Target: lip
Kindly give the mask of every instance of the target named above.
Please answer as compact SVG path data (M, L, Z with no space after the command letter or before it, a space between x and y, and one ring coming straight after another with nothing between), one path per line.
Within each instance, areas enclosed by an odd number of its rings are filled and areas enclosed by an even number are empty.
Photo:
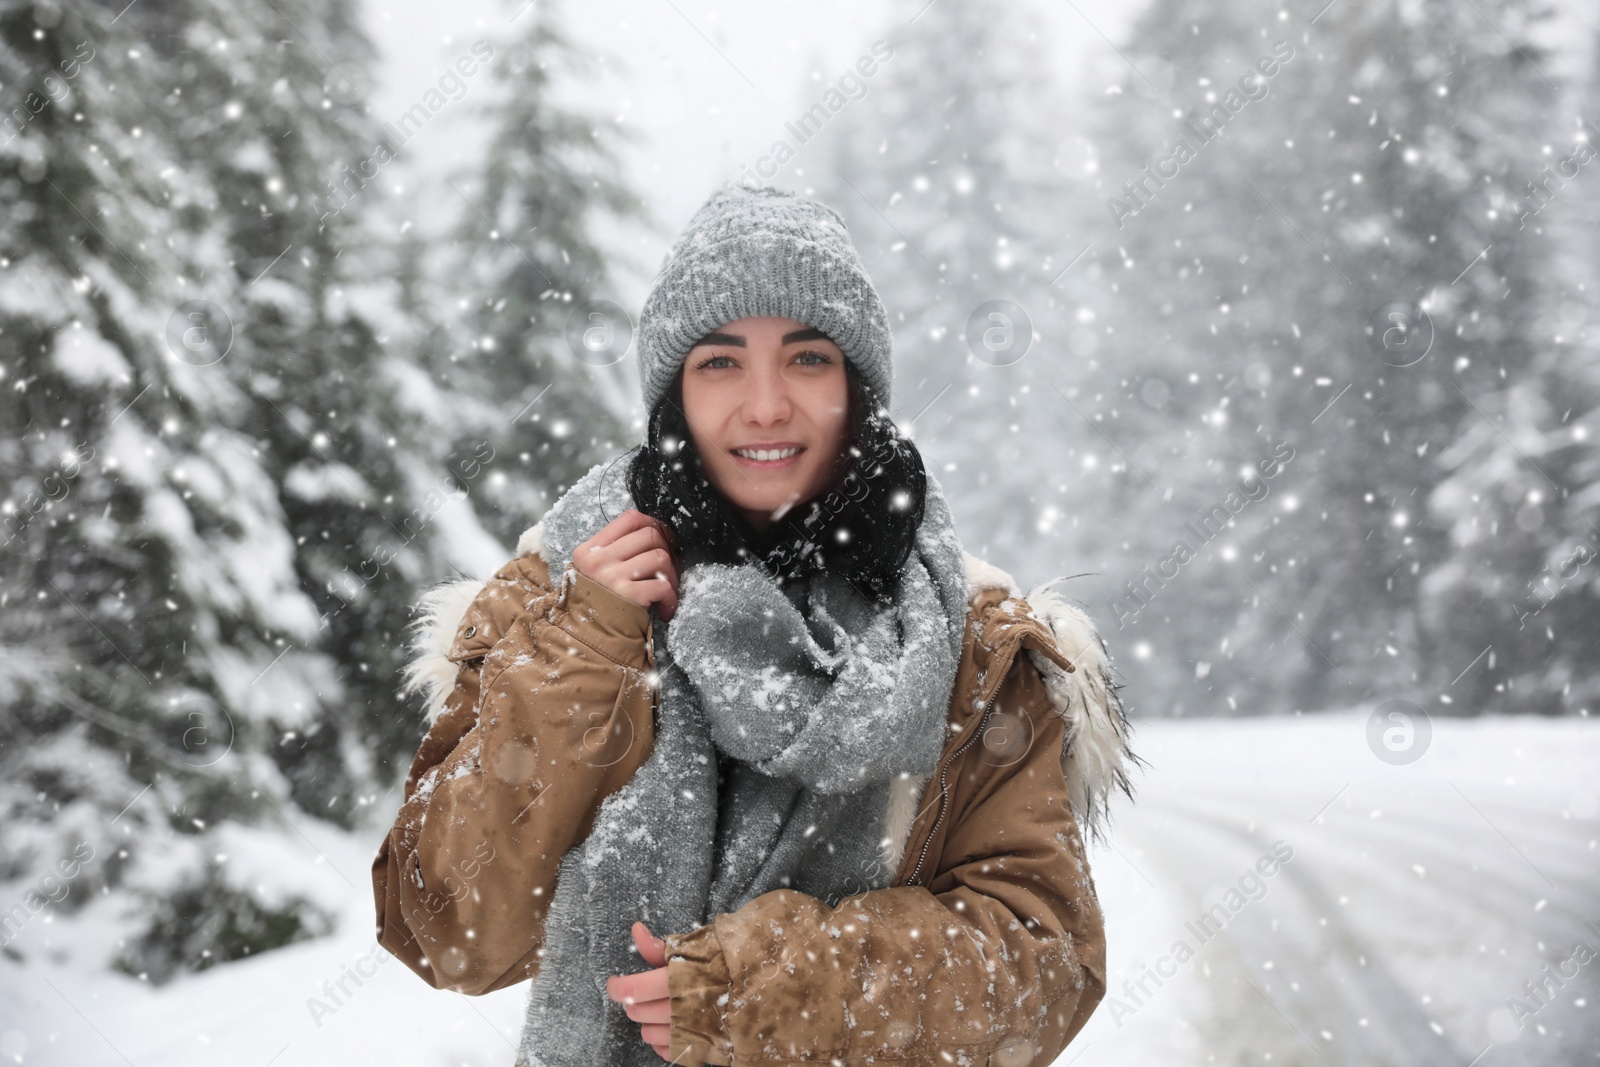
M763 461L746 458L730 448L727 452L738 464L747 469L762 471L773 471L785 469L796 464L807 447L797 442L775 442L743 445L737 447L742 449L757 450L775 450L792 447L800 450L785 459Z

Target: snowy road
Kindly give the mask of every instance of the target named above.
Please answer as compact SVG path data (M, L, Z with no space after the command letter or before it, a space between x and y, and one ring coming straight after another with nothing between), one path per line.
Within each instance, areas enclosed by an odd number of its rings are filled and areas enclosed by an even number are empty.
M1090 860L1109 926L1112 991L1060 1063L1078 1067L1280 1064L1335 1067L1559 1065L1600 1062L1599 961L1569 961L1579 940L1600 952L1600 731L1584 720L1436 720L1430 750L1413 765L1389 766L1367 749L1364 713L1291 719L1143 724L1135 748L1151 765L1138 779L1138 804L1118 806L1112 846L1094 850ZM353 887L339 934L150 990L135 981L55 964L33 952L25 969L0 958L0 1056L7 1062L44 1065L292 1067L415 1064L426 1067L510 1065L525 995L520 987L477 999L436 992L373 946L366 870L376 833L352 837L303 821L302 829ZM1522 988L1564 960L1571 977L1543 1007ZM326 988L352 972L371 974L333 1002ZM1505 1007L1515 996L1533 1012L1520 1030Z
M1094 855L1094 869L1111 937L1111 992L1062 1062L1080 1064L1294 1064L1492 1067L1600 1062L1600 1019L1595 1014L1596 964L1568 963L1569 979L1544 1008L1522 990L1548 965L1567 960L1579 940L1599 953L1600 885L1595 767L1600 767L1600 735L1585 721L1437 720L1430 749L1413 765L1389 766L1366 748L1365 714L1340 714L1287 720L1149 725L1139 732L1137 750L1150 761L1136 806L1120 808L1114 849ZM1277 841L1294 852L1270 877L1248 877ZM1535 1012L1519 1030L1505 1004L1514 996ZM1210 928L1199 929L1202 914L1222 903ZM1180 938L1195 954L1176 964Z

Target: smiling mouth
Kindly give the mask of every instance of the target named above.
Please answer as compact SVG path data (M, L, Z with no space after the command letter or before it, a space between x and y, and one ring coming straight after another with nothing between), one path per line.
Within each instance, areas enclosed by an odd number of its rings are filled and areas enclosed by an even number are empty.
M779 462L793 457L803 450L801 447L793 446L788 448L776 449L735 449L731 450L733 454L748 461L767 463L772 462Z

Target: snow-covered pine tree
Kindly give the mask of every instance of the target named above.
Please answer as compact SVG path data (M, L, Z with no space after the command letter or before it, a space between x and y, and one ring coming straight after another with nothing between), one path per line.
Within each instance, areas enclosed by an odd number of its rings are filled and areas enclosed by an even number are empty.
M1428 631L1443 654L1432 672L1433 687L1444 699L1476 708L1548 714L1594 713L1600 700L1600 680L1593 668L1594 650L1600 638L1600 508L1600 459L1594 445L1600 401L1600 337L1596 330L1600 256L1595 226L1600 207L1595 178L1600 166L1600 69L1600 63L1555 113L1539 155L1522 160L1491 209L1498 215L1494 252L1526 245L1543 266L1538 291L1524 296L1531 307L1518 340L1531 353L1525 363L1500 364L1495 380L1472 394L1480 414L1467 419L1461 433L1439 456L1448 473L1428 502L1451 533L1449 553L1423 586ZM1474 289L1474 308L1500 302L1505 282ZM1479 667L1457 681L1455 664L1476 661Z
M272 816L267 798L283 794L265 709L295 688L290 672L257 686L286 646L316 640L317 613L301 593L276 491L257 442L241 430L253 401L220 366L230 340L227 323L210 309L232 306L236 287L224 220L210 185L186 167L174 123L188 60L156 47L175 15L169 7L117 14L101 6L9 4L0 13L0 82L25 102L0 146L0 217L7 254L0 270L0 332L6 384L0 404L5 536L0 618L6 739L0 759L0 876L25 884L69 855L88 853L58 910L144 904L122 920L123 947L106 946L121 967L153 978L269 948L325 927L326 914L291 893L239 885L215 858L239 842L229 829ZM48 929L7 932L8 952L23 954L13 936L48 939Z
M1222 213L1200 215L1199 162L1185 158L1181 172L1165 181L1149 172L1184 132L1179 100L1221 99L1208 55L1220 41L1240 41L1240 52L1251 46L1248 18L1232 19L1232 7L1198 5L1182 10L1149 8L1127 36L1143 45L1127 59L1105 56L1092 68L1103 80L1085 163L1095 186L1087 195L1098 213L1089 256L1059 284L1082 309L1077 342L1088 352L1068 396L1104 436L1107 477L1097 487L1093 508L1102 519L1083 532L1094 559L1107 561L1096 606L1108 641L1129 645L1138 664L1130 683L1146 704L1180 716L1205 705L1219 634L1224 655L1228 647L1225 623L1237 610L1237 578L1205 548L1205 533L1227 519L1212 512L1240 500L1237 464L1220 445L1229 434L1230 402L1218 389L1243 369L1235 353L1197 350L1192 332L1210 329L1216 305L1209 286L1212 263L1190 251L1198 238L1230 239L1230 220ZM1132 216L1123 207L1135 186L1155 192ZM1221 566L1230 573L1203 578L1208 568ZM1204 8L1205 28L1191 21Z
M396 713L395 678L406 653L406 627L418 588L449 565L466 565L463 545L475 531L443 528L451 501L473 488L489 468L487 447L449 454L448 405L413 404L415 349L427 322L403 303L393 268L395 235L373 224L400 146L371 113L364 92L373 55L352 3L286 4L192 3L167 37L186 52L184 106L171 109L175 142L187 149L185 170L215 192L233 270L235 351L219 365L253 400L240 426L258 441L292 539L300 585L315 605L319 631L310 642L293 642L280 662L256 684L275 732L270 754L291 783L293 800L307 811L347 826L353 824L371 785L402 773L414 750L416 722Z
M1153 640L1228 712L1241 707L1307 707L1425 693L1431 664L1455 661L1426 631L1420 616L1423 582L1448 554L1448 524L1429 512L1429 495L1448 475L1439 453L1481 417L1469 399L1530 368L1542 253L1536 241L1496 243L1495 206L1542 144L1550 87L1529 61L1534 6L1513 0L1483 8L1489 19L1521 36L1515 48L1476 10L1440 4L1352 6L1295 15L1277 5L1160 0L1137 22L1132 64L1172 73L1170 94L1159 84L1111 97L1103 116L1107 220L1120 237L1107 296L1129 328L1125 397L1160 396L1160 405L1123 404L1159 455L1171 494L1170 518L1147 517L1132 540L1134 560L1173 561L1179 539L1200 558L1153 567L1168 580L1149 582L1123 603L1161 625ZM1194 533L1204 514L1217 515L1205 538Z
M800 88L801 118L789 125L811 134L779 179L808 191L841 211L889 312L896 362L895 416L911 433L948 494L958 522L970 515L971 550L1019 572L1025 562L1052 575L1063 572L1063 536L1079 486L1067 482L1062 459L1086 431L1055 387L1070 385L1077 360L1067 351L1067 336L1075 325L1053 282L1084 245L1070 181L1057 166L1060 88L1049 81L1048 46L1027 10L992 2L931 5L910 0L893 6L893 30L884 34L885 46L861 50L878 65L860 99L830 101L830 71ZM838 113L819 128L817 107Z
M458 220L451 243L441 249L432 281L443 349L428 362L433 384L457 399L459 415L453 445L461 454L485 441L496 457L495 470L470 497L482 524L508 547L587 468L631 444L632 316L614 286L611 251L602 247L601 232L648 219L643 202L623 179L618 152L638 139L630 128L575 103L565 94L598 78L616 59L592 55L568 38L559 5L542 2L521 15L517 34L494 44L491 97L480 109L491 128L484 160L450 179L452 208Z

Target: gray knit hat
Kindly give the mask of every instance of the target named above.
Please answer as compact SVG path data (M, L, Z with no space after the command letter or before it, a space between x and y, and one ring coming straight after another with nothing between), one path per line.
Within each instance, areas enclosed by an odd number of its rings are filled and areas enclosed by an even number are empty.
M751 316L784 316L822 330L841 350L887 407L892 380L891 337L886 310L864 269L841 216L829 207L770 186L753 188L727 182L709 197L671 248L641 309L637 336L642 394L648 412L665 392L692 345L708 333L729 322Z

